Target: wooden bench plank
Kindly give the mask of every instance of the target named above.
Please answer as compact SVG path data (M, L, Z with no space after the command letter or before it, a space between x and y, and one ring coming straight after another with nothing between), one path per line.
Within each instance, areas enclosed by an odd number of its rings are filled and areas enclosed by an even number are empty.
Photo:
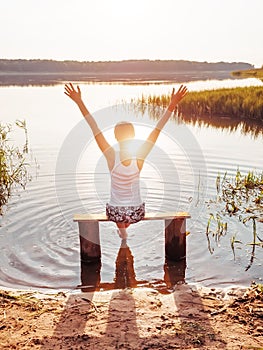
M177 261L185 258L186 252L186 219L191 217L189 213L183 212L148 213L147 211L143 220L164 220L165 226L165 254L168 259ZM101 259L100 235L99 232L99 222L105 222L110 221L106 215L107 214L74 214L73 221L78 222L79 228L80 248L81 260L87 262Z
M144 219L142 220L161 220L186 219L191 217L189 213L185 212L166 212L164 213L146 213ZM110 221L105 214L74 214L73 221L76 222L80 222L99 221Z

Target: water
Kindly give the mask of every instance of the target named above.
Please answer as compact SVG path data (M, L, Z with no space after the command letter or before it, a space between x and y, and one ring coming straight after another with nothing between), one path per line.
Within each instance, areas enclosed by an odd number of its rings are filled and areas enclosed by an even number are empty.
M25 189L16 191L9 203L8 209L1 221L0 244L1 253L0 284L5 287L44 289L73 289L82 284L92 283L100 278L100 287L111 287L116 286L116 267L120 261L120 255L124 255L132 271L134 283L148 282L159 287L167 277L167 272L177 268L165 264L163 223L158 221L138 223L129 229L129 248L120 248L120 241L113 223L100 224L102 251L102 266L89 267L80 265L78 228L72 219L74 213L87 211L97 213L103 212L109 191L109 179L105 162L98 149L87 126L76 107L63 93L63 85L51 87L2 87L0 98L3 121L12 123L17 119L27 119L31 153L29 157L32 180ZM169 122L146 163L142 173L142 193L148 211L158 211L185 210L191 212L191 218L187 223L187 230L191 232L187 239L187 266L180 269L178 280L210 286L249 285L252 280L262 282L262 249L257 247L255 260L250 270L244 271L250 260L252 233L252 223L248 223L247 227L235 220L228 220L228 233L218 244L211 240L213 254L209 253L205 231L211 209L207 201L216 197L215 180L218 174L235 174L238 167L244 173L250 170L262 172L262 134L244 133L240 126L234 130L173 122ZM168 93L173 85L165 84L136 85L106 84L81 84L84 99L110 142L114 143L112 128L118 120L134 121L138 143L147 135L155 123L146 113L143 117L130 109L128 104L121 104L124 96L126 101L150 93ZM208 89L222 87L252 85L263 85L258 80L242 80L210 81L188 83L189 90ZM230 246L230 238L234 235L242 241L241 249L237 249L235 261ZM23 132L19 130L13 133L14 142L23 143ZM258 225L258 233L262 237L262 226ZM98 275L90 274L92 268Z

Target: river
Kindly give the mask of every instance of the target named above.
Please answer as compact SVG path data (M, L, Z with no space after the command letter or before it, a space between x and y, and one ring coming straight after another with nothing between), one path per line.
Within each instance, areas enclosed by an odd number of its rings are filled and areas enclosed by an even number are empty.
M77 108L63 92L63 84L53 86L1 87L0 101L2 122L12 124L18 119L25 119L27 123L30 153L28 159L31 178L25 189L17 189L11 198L5 215L1 218L0 245L1 254L0 283L3 287L57 290L72 290L81 284L81 266L79 256L79 241L77 224L72 222L73 214L79 212L103 212L109 193L109 178L105 162L98 149L86 124ZM253 281L262 282L262 265L263 251L260 247L256 249L256 257L251 268L245 271L250 259L252 235L252 222L245 225L233 219L228 219L228 233L217 242L211 239L213 253L209 252L206 234L206 228L211 208L208 201L216 199L216 176L225 174L234 175L238 168L243 174L249 171L262 172L263 140L262 133L245 132L241 125L233 129L196 123L192 124L174 120L168 123L148 159L142 172L142 194L148 211L189 211L191 216L187 223L187 264L181 280L185 282L217 287L237 285L247 286ZM141 84L99 83L85 84L80 84L84 100L111 143L114 143L113 127L120 119L134 122L138 143L148 134L155 122L146 112L135 111L130 104L130 100L149 94L169 93L176 84ZM165 272L163 222L156 221L134 224L130 229L128 244L137 281L147 281L153 285L161 285ZM112 283L115 277L116 261L121 246L114 223L105 223L100 225L102 252L102 262L99 279L103 283ZM189 81L187 85L190 91L207 89L263 84L255 79ZM22 145L24 136L22 130L14 130L11 142ZM234 236L242 242L234 258L229 239ZM263 237L262 227L258 225L259 236Z

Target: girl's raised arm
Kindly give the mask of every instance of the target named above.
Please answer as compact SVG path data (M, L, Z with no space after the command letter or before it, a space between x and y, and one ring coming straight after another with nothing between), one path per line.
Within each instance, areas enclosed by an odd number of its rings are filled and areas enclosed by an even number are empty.
M88 123L92 131L96 141L99 147L105 156L107 160L109 168L111 169L114 163L114 160L115 154L114 150L109 144L106 140L102 132L99 128L95 120L88 110L83 101L81 97L81 91L78 85L76 91L72 83L70 83L65 85L65 89L64 93L69 97L76 103L80 110L82 114Z
M184 97L187 93L188 91L186 87L187 86L181 85L177 92L175 94L175 89L173 88L170 102L168 108L158 122L156 126L152 132L150 134L147 139L139 149L137 155L137 162L139 169L142 169L145 159L150 152L156 142L159 135L161 131L169 119L175 109L177 105Z

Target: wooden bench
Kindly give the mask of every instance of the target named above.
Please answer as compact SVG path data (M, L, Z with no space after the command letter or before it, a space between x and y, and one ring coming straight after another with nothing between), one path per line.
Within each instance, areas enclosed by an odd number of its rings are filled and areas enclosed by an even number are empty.
M146 213L146 214L143 220L164 220L165 226L165 255L167 259L177 261L186 257L186 219L191 217L187 212L168 212L166 213ZM81 261L86 262L96 261L101 259L100 237L99 232L99 222L104 222L109 221L106 215L102 214L75 214L73 220L79 224L80 249Z

